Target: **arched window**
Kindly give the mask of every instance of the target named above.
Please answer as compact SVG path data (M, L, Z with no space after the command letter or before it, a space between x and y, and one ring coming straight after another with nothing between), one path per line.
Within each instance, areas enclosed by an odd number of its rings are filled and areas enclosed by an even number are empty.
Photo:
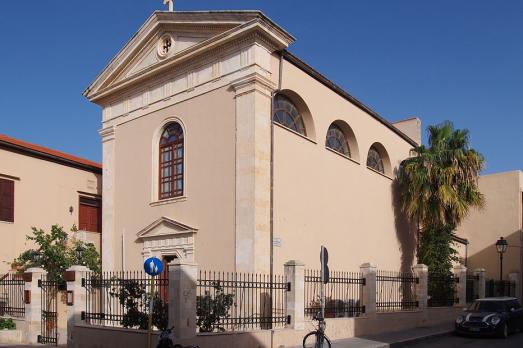
M294 103L288 98L283 95L279 94L274 97L274 110L273 121L280 124L305 136L306 136L306 131L304 123L301 115Z
M184 187L184 136L182 127L177 123L173 122L166 126L161 136L159 144L159 199L164 199L182 196Z
M349 157L351 156L350 149L347 141L346 136L340 127L335 124L331 124L328 130L326 140L326 147L327 147L337 152Z
M377 171L385 175L385 171L383 162L382 157L376 147L373 144L369 150L367 158L367 167L368 167Z

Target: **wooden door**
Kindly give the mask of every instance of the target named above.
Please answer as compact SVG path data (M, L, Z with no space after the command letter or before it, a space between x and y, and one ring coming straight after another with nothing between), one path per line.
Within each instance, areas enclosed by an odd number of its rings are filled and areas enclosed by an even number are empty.
M82 197L80 198L79 213L79 230L85 231L96 232L101 232L101 205L100 200Z

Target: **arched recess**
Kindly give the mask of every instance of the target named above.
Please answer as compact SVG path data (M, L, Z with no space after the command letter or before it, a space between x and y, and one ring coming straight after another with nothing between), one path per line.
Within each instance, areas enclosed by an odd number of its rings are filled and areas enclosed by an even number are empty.
M307 105L301 96L292 90L285 89L280 91L279 91L277 95L281 95L287 98L295 105L299 112L303 120L305 127L306 132L304 136L312 140L316 141L316 135L314 123L312 115Z
M390 158L384 146L380 142L376 142L371 145L367 154L367 167L386 175L386 176L392 177L392 168ZM382 165L382 169L377 167L377 161L376 154L378 155Z
M187 130L181 119L177 117L169 117L164 119L155 130L152 137L152 149L151 186L151 202L167 201L183 199L187 196L187 167L186 163L187 159L186 155L187 153ZM178 124L181 128L183 132L183 166L183 194L171 198L163 199L159 198L159 177L160 163L159 159L160 155L160 140L164 131L169 125L174 123Z
M332 122L329 128L334 125L340 129L344 135L348 145L350 153L350 158L358 162L360 161L359 149L357 141L354 132L347 122L341 120L337 120Z

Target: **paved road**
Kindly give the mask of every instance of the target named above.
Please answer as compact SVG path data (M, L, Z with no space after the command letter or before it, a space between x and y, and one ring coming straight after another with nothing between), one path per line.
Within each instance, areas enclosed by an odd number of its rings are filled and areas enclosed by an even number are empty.
M523 347L523 333L510 335L508 339L490 338L483 338L461 337L453 335L448 335L424 340L404 346L409 348L416 347L431 348L442 347L447 348L470 347L507 348L517 347L519 348Z

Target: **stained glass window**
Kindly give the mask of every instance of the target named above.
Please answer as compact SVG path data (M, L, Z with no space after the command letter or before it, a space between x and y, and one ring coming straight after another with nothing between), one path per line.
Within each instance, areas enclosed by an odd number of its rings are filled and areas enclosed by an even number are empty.
M177 123L171 123L164 130L161 137L159 147L159 199L164 199L176 197L183 195L183 188L184 180L183 176L184 168L184 137L182 127Z
M305 136L306 135L306 131L302 117L294 103L286 97L279 94L274 97L274 110L273 121L280 124Z
M326 142L326 147L327 147L346 156L351 157L350 149L348 145L347 140L345 135L338 125L332 124L329 128L327 133Z
M375 146L371 146L368 153L367 160L367 167L371 168L383 174L385 173L383 162L383 161L380 154L376 148Z

